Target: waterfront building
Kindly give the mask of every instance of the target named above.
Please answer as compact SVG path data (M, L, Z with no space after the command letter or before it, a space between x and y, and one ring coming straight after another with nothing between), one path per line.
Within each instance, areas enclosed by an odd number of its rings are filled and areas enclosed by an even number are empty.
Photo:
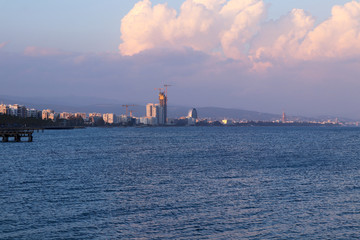
M89 118L92 117L98 117L102 118L104 116L100 113L89 113Z
M26 108L25 106L17 104L13 104L15 105L9 105L9 114L13 116L21 117L22 118L26 118L27 115Z
M66 112L62 112L61 114L60 112L60 119L69 119L74 116L72 115L74 114Z
M9 115L9 107L8 106L4 104L0 104L0 114L7 115Z
M54 115L50 116L52 114L54 114L54 110L49 109L45 109L43 110L42 111L42 118L43 120L54 119Z
M159 115L159 104L150 103L146 105L146 117L156 117L156 119Z
M146 106L146 117L152 117L153 111L153 106L156 105L152 103L148 103Z
M223 121L222 119L222 124L227 125L232 125L233 124L232 120L224 119Z
M193 109L190 109L188 114L188 118L192 118L197 119L198 118L197 111L195 108L191 108Z
M107 114L103 114L103 118L104 122L110 124L114 124L118 123L117 118L117 116L113 113L105 113Z
M155 126L158 125L158 119L154 117L141 117L139 121L141 125L142 124L151 126Z
M194 126L196 123L196 118L191 117L187 117L188 123L187 125L192 126Z
M123 124L127 124L131 122L131 117L129 116L124 115L120 115L119 117L118 115L118 119L117 122Z
M75 118L81 117L84 121L86 118L86 113L75 113Z
M140 118L136 117L132 119L135 119L135 125L139 125L140 123Z
M89 121L88 122L92 124L95 124L101 121L103 121L103 119L102 114L100 117L95 115L96 116L89 116Z
M146 105L146 117L152 117L156 118L156 124L159 124L160 114L160 105L158 104L150 103Z
M48 119L49 119L55 122L59 117L61 115L58 113L53 112L49 114Z
M38 110L32 108L32 109L27 108L27 114L26 114L28 118L38 118Z

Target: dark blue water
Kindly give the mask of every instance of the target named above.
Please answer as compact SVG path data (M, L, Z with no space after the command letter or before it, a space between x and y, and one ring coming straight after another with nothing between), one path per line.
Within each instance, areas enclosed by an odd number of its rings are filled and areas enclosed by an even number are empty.
M64 131L47 131L35 134L33 143L0 143L0 239L360 239L360 128L334 128L258 127L241 128L231 127L184 128L133 128L87 129Z

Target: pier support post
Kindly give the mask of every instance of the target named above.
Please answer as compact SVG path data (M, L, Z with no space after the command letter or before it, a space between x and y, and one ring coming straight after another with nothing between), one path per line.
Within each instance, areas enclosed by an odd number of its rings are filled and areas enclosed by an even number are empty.
M2 142L8 142L8 136L7 135L3 135L2 138Z
M14 138L15 142L21 142L21 136L17 134L16 134Z

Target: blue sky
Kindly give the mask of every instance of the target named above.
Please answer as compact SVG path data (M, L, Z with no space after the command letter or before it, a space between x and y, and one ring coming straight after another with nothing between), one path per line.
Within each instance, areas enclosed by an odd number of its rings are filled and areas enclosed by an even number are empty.
M107 0L103 1L91 0L0 0L0 42L8 42L7 51L22 51L28 46L36 46L48 48L56 48L73 52L112 52L116 51L120 42L120 24L121 20L131 9L138 0ZM318 0L314 1L310 0L264 0L269 5L268 14L268 19L276 19L290 11L294 8L298 8L306 10L316 17L318 21L322 21L330 16L332 6L336 4L343 4L348 1L342 0ZM183 1L175 0L152 0L153 5L167 2L169 6L178 9Z

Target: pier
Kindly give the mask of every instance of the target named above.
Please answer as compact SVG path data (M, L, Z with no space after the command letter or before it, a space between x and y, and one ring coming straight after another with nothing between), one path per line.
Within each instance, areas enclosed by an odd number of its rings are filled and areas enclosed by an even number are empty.
M2 138L2 142L8 142L12 140L15 142L21 142L22 138L26 138L27 142L31 142L33 141L33 137L32 135L35 130L39 131L44 129L40 129L22 128L10 128L12 129L6 128L0 128L0 137Z

